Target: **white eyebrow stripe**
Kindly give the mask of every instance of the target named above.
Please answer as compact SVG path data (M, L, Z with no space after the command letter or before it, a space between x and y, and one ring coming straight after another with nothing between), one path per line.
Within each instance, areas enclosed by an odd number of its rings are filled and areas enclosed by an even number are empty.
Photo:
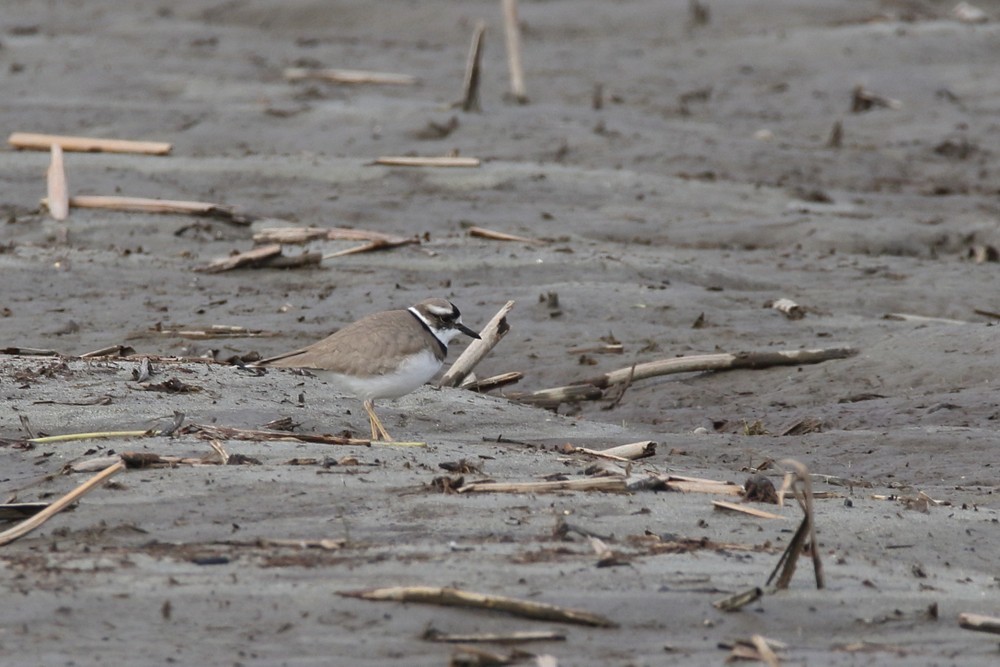
M426 307L428 311L434 314L442 317L449 316L454 316L455 313L454 308L445 308L432 304L428 304Z

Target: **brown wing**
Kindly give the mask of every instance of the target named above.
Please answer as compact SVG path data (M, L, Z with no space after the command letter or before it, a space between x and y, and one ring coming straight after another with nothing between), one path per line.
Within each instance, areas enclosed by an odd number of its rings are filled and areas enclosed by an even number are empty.
M394 369L399 355L414 354L432 342L436 353L439 346L428 331L414 326L417 322L412 314L404 309L372 314L305 348L262 361L259 365L290 368L301 368L331 371L361 377L380 375ZM413 336L418 329L421 335Z

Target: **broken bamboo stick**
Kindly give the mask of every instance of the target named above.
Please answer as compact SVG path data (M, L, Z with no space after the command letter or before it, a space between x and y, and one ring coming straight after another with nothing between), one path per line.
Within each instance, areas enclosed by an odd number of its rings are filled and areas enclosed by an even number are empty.
M48 150L54 144L59 145L64 151L83 152L136 153L154 155L164 155L169 154L172 148L171 144L162 142L140 141L113 139L91 138L76 136L18 132L13 132L8 139L8 143L13 147L19 149Z
M521 53L520 28L518 18L518 0L502 0L503 9L507 54L510 77L511 93L512 98L519 104L527 104L529 100L526 91Z
M507 493L543 493L563 491L590 491L623 492L627 490L625 480L617 477L601 477L553 481L529 482L495 482L489 481L473 482L463 485L458 489L458 493L484 492Z
M464 112L481 111L479 90L481 75L481 61L483 46L483 41L486 25L481 19L475 26L467 59L463 89L463 96L457 104Z
M49 519L117 473L125 469L125 464L120 460L106 468L100 473L53 502L45 509L15 526L0 533L0 546L10 543L29 533L39 527Z
M760 518L769 519L786 519L782 515L755 508L750 506L716 500L711 503L717 509L741 513Z
M185 427L182 432L196 434L211 439L229 439L259 441L295 441L334 445L368 446L372 443L369 439L360 439L322 434L293 433L288 431L280 431L253 429L243 429L194 423Z
M794 459L787 459L780 462L787 470L780 498L787 486L791 488L804 514L802 521L766 582L768 586L780 570L780 575L775 585L777 590L787 589L795 570L797 561L804 548L808 546L812 556L817 589L824 589L825 583L821 560L815 534L813 499L810 475L806 466Z
M763 590L759 587L754 587L722 599L717 600L712 603L714 607L722 611L738 611L743 607L759 599L763 596Z
M407 602L476 608L498 611L533 619L560 622L581 624L590 626L611 628L618 627L616 623L602 616L588 612L534 601L487 594L446 587L416 586L407 586L338 592L340 596L376 601L388 601Z
M297 245L320 240L337 240L379 242L386 246L420 243L419 237L415 236L410 237L368 230L345 228L289 227L276 227L260 230L253 235L254 244L269 244L276 243Z
M375 159L374 164L385 166L418 167L461 168L479 167L481 163L480 158L456 156L382 156Z
M344 84L414 85L418 81L417 77L411 75L394 73L347 69L315 68L290 67L284 70L283 75L286 80L295 81L314 79Z
M530 238L483 228L476 226L468 228L468 232L470 236L502 241L519 242L535 245L541 245L546 242L539 239Z
M217 212L226 213L226 208L216 204L203 202L120 196L81 195L69 198L69 207L80 208L96 208L123 211L154 213L177 213L203 215L210 214ZM43 198L42 203L48 206L48 200Z
M1000 617L993 617L971 613L961 613L958 618L960 627L964 629L1000 634Z
M53 143L50 149L51 153L50 162L47 172L47 196L46 200L48 209L52 218L59 221L65 220L69 213L69 200L68 187L63 158L63 150L59 144Z
M467 389L479 393L483 393L519 382L524 377L524 373L517 371L512 371L481 379L477 379L474 375L471 374L457 386L463 389Z
M511 300L506 302L481 331L479 340L473 340L443 376L439 383L439 387L456 387L468 376L479 362L497 345L510 330L510 326L507 322L506 317L516 302Z
M656 442L647 440L613 447L601 450L596 450L588 448L573 446L572 453L581 453L602 458L619 461L629 461L654 456L656 452Z
M477 643L481 642L498 643L520 643L538 641L566 641L566 633L559 631L517 631L506 633L455 634L440 632L432 627L423 633L421 638L428 641L451 643Z
M633 382L658 376L678 373L748 369L756 370L778 366L813 364L829 360L846 358L857 354L857 349L849 347L838 347L770 352L749 352L710 354L664 359L643 363L609 372L571 385L540 390L526 394L508 396L513 400L534 404L545 404L555 402L567 402L571 400L590 400L603 397L603 391L593 392L585 391L590 388L603 390L620 383Z

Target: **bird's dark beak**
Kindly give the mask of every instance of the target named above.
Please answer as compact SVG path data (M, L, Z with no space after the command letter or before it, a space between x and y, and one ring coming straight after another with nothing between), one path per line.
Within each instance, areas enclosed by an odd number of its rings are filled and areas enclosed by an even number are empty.
M460 322L455 323L456 328L463 333L475 339L481 339L480 335Z

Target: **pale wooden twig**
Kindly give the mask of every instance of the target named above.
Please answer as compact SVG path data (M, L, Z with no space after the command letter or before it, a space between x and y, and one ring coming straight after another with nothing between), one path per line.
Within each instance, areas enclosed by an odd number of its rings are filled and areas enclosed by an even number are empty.
M344 84L375 84L398 85L414 85L418 80L416 76L404 74L359 70L319 68L319 69L293 67L284 69L283 75L286 80L297 81L308 79L315 79Z
M484 393L498 388L519 382L524 377L524 373L516 371L496 375L486 378L478 379L471 373L458 387L480 393Z
M763 596L763 590L759 587L755 587L750 589L740 592L723 599L717 600L712 603L715 608L724 611L738 611L743 607L759 599Z
M95 152L136 153L156 155L167 155L171 150L171 144L160 142L136 141L113 139L90 138L75 136L58 135L18 132L14 132L8 137L8 142L12 147L20 149L50 150L52 144L58 144L64 151L79 152Z
M481 19L475 26L467 59L462 98L456 105L461 107L464 112L481 111L479 97L479 87L481 75L481 59L483 47L483 41L486 25Z
M243 338L272 337L278 335L274 332L248 329L240 326L222 325L212 325L205 329L191 329L163 328L159 327L149 331L150 334L166 336L176 336L189 339L198 340L228 337Z
M609 343L596 345L576 347L568 349L566 353L575 354L623 354L624 348L621 343Z
M319 240L338 240L380 242L386 246L391 246L415 243L420 243L420 239L416 236L408 237L375 231L345 228L287 227L275 227L258 231L253 236L254 244L302 244Z
M69 198L69 207L80 208L95 208L113 210L152 213L174 213L204 215L218 213L223 216L231 212L227 208L213 203L190 201L134 197L89 195L82 195ZM48 200L43 198L42 203L48 206Z
M62 148L54 142L51 146L51 156L47 174L47 196L46 201L51 217L56 220L63 220L68 217L69 209L69 200L68 187L64 165Z
M786 317L791 320L796 320L804 318L806 313L805 309L791 299L785 298L781 298L768 302L765 306L782 313Z
M952 319L926 316L904 313L888 313L882 319L923 323L933 323L946 324L963 325L972 324L972 322Z
M325 260L356 254L392 248L403 244L391 244L384 241L372 241L362 245L347 249L325 254L321 257ZM408 239L404 243L409 243L414 241Z
M545 241L506 233L483 228L477 226L469 227L468 232L470 236L485 238L493 240L519 242L530 244L545 244Z
M619 478L601 477L603 478L589 478L558 481L526 482L495 482L485 481L468 483L458 489L459 493L485 492L508 493L543 493L563 491L591 491L622 492L626 491L625 479Z
M153 430L134 430L128 431L88 432L58 435L33 438L27 441L35 444L47 444L92 439L140 437L154 436L158 433Z
M629 461L654 456L656 452L656 442L646 440L613 447L601 450L597 450L580 447L573 447L572 453L581 453L617 461Z
M108 479L112 476L125 469L125 465L122 461L118 461L72 491L53 502L45 509L26 520L0 534L0 546L5 545L27 534L40 526L53 516Z
M961 613L958 618L960 627L964 629L1000 634L1000 617L994 617L970 613Z
M585 611L528 600L486 594L446 587L414 586L338 592L340 596L369 600L407 602L476 608L503 612L532 619L581 624L590 626L611 628L618 627L616 623L602 616Z
M760 518L769 519L786 519L781 515L758 509L751 506L715 500L717 501L712 501L712 505L718 509L737 512Z
M456 156L432 156L428 157L412 156L383 156L375 159L374 164L386 166L417 167L436 167L447 168L478 167L482 163L479 158Z
M566 641L566 634L561 631L517 631L506 633L449 634L441 632L431 628L424 633L421 638L428 641L451 643L476 643L480 642L499 643L520 643L536 641Z
M510 75L511 95L519 104L526 104L528 100L524 79L521 55L520 30L518 19L518 0L502 0L503 8L507 52Z
M798 557L805 546L809 546L813 561L817 589L824 589L825 583L819 549L815 536L813 498L810 475L805 465L793 459L786 459L780 463L788 470L779 499L783 496L786 486L791 488L804 514L803 519L768 579L767 584L771 583L780 570L780 574L774 587L779 590L787 588L794 573Z
M701 493L740 496L742 491L742 487L735 484L722 483L710 481L691 481L675 479L668 479L664 483L665 489L686 493Z
M443 376L438 385L442 387L454 387L459 385L482 359L498 344L509 331L510 327L506 320L507 315L516 303L511 300L506 302L487 324L480 333L480 339L472 341L469 345Z
M289 268L313 265L318 265L322 259L322 254L306 252L294 257L283 256L281 244L270 244L216 259L205 265L194 269L195 271L207 273L217 273L242 268Z
M265 441L273 440L282 441L295 441L334 445L369 446L372 442L368 439L360 439L320 434L293 433L286 431L277 431L254 429L246 429L200 424L190 424L182 430L186 433L192 433L201 434L208 438Z
M570 385L536 391L529 394L507 396L513 400L535 404L541 404L573 400L590 400L604 396L602 391L594 392L587 389L603 390L613 385L625 382L642 380L661 375L692 372L746 369L760 369L779 366L820 363L828 360L846 358L857 354L857 350L849 347L840 347L769 352L750 352L711 354L658 360L611 371L602 375Z
M259 266L268 260L281 255L282 250L280 244L269 244L271 245L260 246L247 251L235 253L226 257L215 259L207 265L194 270L207 273L217 273L249 266Z
M135 353L134 348L121 344L108 346L79 355L81 359L114 356L124 357Z
M690 493L706 493L710 494L738 496L742 494L743 488L739 485L728 482L670 474L651 475L633 480L628 485L629 490L633 491L648 490L658 491L663 490Z
M757 651L761 660L770 667L780 667L780 662L774 652L771 648L766 638L758 634L754 634L751 638L751 643Z

